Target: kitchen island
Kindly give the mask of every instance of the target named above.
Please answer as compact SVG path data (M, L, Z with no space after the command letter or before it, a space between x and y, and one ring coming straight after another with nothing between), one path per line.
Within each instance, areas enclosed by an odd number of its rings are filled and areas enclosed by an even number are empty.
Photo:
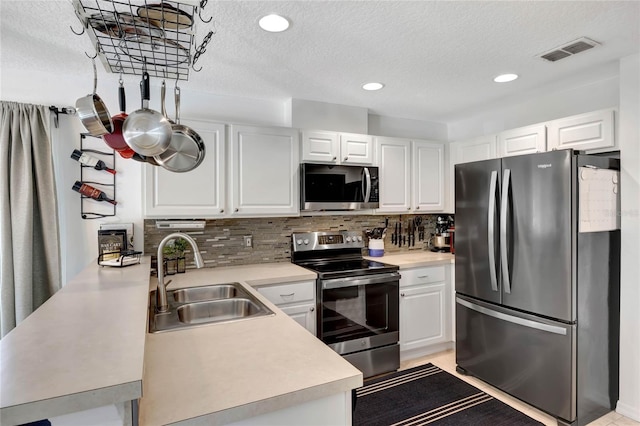
M1 341L2 367L0 416L3 424L17 424L112 404L122 404L126 408L127 401L139 400L139 419L141 426L172 423L191 424L263 423L298 424L308 416L307 422L351 424L351 390L362 385L362 374L356 369L250 287L314 279L316 274L289 263L282 263L193 270L172 277L171 289L228 282L239 282L273 311L275 315L155 334L147 334L147 310L150 289L155 289L155 277L149 278L149 259L145 258L142 264L121 269L109 269L90 265ZM129 424L133 419L126 412L122 423Z

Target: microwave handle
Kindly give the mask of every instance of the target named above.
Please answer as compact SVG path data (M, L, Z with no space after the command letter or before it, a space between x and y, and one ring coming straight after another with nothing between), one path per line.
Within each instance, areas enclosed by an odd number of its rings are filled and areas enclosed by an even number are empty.
M366 166L363 169L363 175L365 179L362 180L362 188L364 196L364 202L368 204L370 196L371 188L371 178L369 170ZM366 182L365 184L365 180L366 178Z

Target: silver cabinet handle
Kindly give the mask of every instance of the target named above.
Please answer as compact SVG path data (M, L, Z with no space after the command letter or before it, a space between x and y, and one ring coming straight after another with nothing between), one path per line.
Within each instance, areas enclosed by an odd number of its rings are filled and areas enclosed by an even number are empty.
M500 243L502 275L504 284L504 290L508 295L511 291L509 274L508 255L507 220L508 202L508 198L510 182L510 169L504 169L503 182L501 201L500 224Z
M313 312L315 309L315 307L310 307L310 311Z
M497 171L491 171L489 196L488 219L488 252L489 258L490 280L492 291L498 291L497 280L495 254L495 232L494 228L496 211L496 197L497 175Z
M428 275L424 275L422 276L418 276L419 280L420 279L428 278L430 276Z
M293 297L295 293L294 291L294 293L286 294L281 294L280 297L284 298Z

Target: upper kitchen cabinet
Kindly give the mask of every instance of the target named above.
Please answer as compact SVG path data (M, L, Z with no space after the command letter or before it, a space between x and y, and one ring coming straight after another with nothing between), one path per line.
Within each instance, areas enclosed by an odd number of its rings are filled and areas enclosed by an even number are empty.
M374 164L374 148L372 136L358 134L333 132L327 131L306 130L302 132L302 162L309 162L339 164L347 164L370 165Z
M615 147L614 122L614 109L606 109L569 117L552 121L548 123L548 150L573 148L579 150L589 150Z
M230 177L232 194L231 199L231 215L236 216L290 216L299 214L299 140L298 130L290 128L262 127L239 125L232 125L230 133Z
M445 204L444 198L445 190L445 149L444 144L417 140L411 141L403 139L382 137L376 137L375 141L380 175L380 204L377 212L395 212L399 213L414 212L426 212L443 211Z
M498 157L503 157L541 152L546 151L546 125L532 125L506 131L499 133L497 138L498 150Z
M225 148L226 144L225 131L225 125L216 123L182 120L182 124L189 126L199 134L205 144L205 156L202 163L195 169L185 173L177 173L169 171L163 168L146 164L143 172L144 213L145 217L214 217L224 215L226 195L225 186Z

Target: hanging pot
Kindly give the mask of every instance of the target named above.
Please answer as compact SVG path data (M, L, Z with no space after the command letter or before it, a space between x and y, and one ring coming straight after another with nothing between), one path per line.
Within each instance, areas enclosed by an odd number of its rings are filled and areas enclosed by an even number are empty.
M98 137L112 132L113 128L113 123L107 107L100 97L96 94L97 84L97 71L94 57L93 61L93 66L94 78L93 93L81 98L76 101L76 109L79 117L83 125L92 136Z
M119 153L124 158L132 158L135 153L127 144L122 133L122 126L127 117L126 110L126 101L124 88L122 78L120 78L119 83L120 83L119 90L119 99L120 113L112 117L113 131L110 133L103 135L103 139L107 145Z
M162 28L175 30L188 28L193 25L193 17L188 13L167 3L161 3L157 4L150 4L138 8L137 13L139 17L149 20L159 27Z
M180 102L180 89L176 84L175 89L176 123L171 125L172 131L171 142L166 151L161 154L154 156L154 158L158 164L169 171L181 173L191 171L201 164L205 155L205 145L198 133L189 127L180 124L179 120ZM164 81L161 90L161 100L162 114L166 117L166 112L164 104L165 92Z
M171 141L172 130L171 125L163 115L158 112L148 108L149 100L149 74L145 71L143 74L141 83L142 103L142 108L135 111L126 118L123 125L123 135L126 142L134 151L141 155L150 156L158 155L164 152L168 147Z

